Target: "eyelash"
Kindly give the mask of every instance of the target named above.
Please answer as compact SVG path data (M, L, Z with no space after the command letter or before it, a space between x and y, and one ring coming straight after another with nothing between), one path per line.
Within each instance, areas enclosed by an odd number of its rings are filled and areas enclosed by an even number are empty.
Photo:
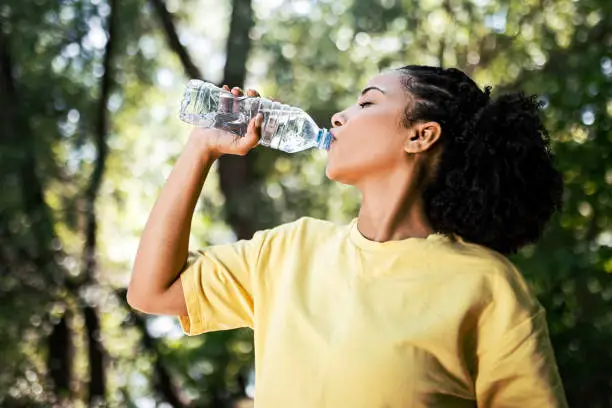
M364 103L360 103L359 105L361 108L365 108L364 107L369 105L373 105L373 103L369 102L362 102Z

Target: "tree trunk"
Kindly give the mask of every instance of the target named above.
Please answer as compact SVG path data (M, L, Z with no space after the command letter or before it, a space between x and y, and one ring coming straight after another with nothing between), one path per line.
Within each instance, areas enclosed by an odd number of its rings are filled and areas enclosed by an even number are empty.
M91 284L96 281L97 264L96 260L97 244L97 217L95 205L100 187L102 183L109 149L107 141L108 135L108 123L107 106L113 83L113 61L119 12L117 8L118 4L117 0L110 0L110 14L108 18L108 37L106 45L103 64L104 72L100 85L100 95L98 103L94 138L97 156L87 189L85 193L85 215L86 221L81 280L78 286ZM106 403L106 387L105 352L101 339L99 318L96 310L93 306L86 305L81 308L85 318L88 343L90 377L88 403ZM78 296L77 291L72 292Z
M17 252L19 257L10 259L14 265L33 263L37 274L44 277L47 284L45 295L52 292L54 286L61 283L65 271L58 265L56 255L61 255L61 251L53 249L53 241L57 239L54 228L54 223L51 211L44 199L43 183L36 172L37 167L32 130L27 118L23 116L18 84L13 74L14 69L10 51L10 40L5 33L0 18L0 148L4 153L12 152L1 159L10 161L7 167L14 168L21 187L22 212L30 219L30 237L33 245ZM69 395L72 376L72 335L65 313L58 323L54 324L46 343L48 352L47 363L49 376L58 394L65 396ZM2 231L11 240L11 231L7 229ZM12 266L3 264L9 270L13 270ZM5 220L0 218L2 225L6 225ZM30 296L38 296L34 291Z
M97 312L92 306L85 306L82 310L84 315L86 330L88 341L88 354L90 379L89 388L88 401L90 405L96 405L105 402L106 381L105 374L105 352L102 344L100 340L100 324Z
M245 157L226 155L219 158L220 188L226 199L226 218L239 239L247 239L252 237L256 230L253 214L242 206L244 194L253 190L256 179L254 164L257 152L253 151ZM230 26L227 43L227 51L226 64L224 70L223 83L232 86L238 86L243 87L246 75L246 64L251 46L249 33L254 24L251 0L233 0Z
M19 177L22 195L23 210L30 220L31 237L35 245L27 249L30 257L40 269L46 269L52 267L55 263L52 242L56 238L53 220L50 209L44 200L42 183L36 172L36 157L34 149L35 144L28 120L24 116L20 107L21 103L18 86L13 73L14 69L10 52L10 40L4 32L2 25L2 19L0 19L0 143L4 152L12 152L11 157L1 159L13 161Z
M129 319L140 332L141 336L141 343L144 350L148 352L153 356L154 368L154 384L153 388L158 391L163 401L167 402L175 408L184 408L189 406L176 388L173 383L169 373L164 365L156 343L156 339L150 336L147 330L145 318L133 311L126 301L126 290L120 290L115 293L117 297L122 303L122 304L129 314Z
M48 353L47 362L50 377L54 385L56 395L63 397L68 397L71 393L70 384L72 377L72 357L73 353L72 340L72 334L67 321L67 311L57 324L54 325L51 333L47 340Z

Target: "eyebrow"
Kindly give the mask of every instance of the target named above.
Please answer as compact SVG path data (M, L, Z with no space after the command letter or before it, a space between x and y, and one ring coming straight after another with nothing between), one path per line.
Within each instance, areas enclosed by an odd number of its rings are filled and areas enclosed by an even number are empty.
M366 88L361 92L361 96L365 95L368 91L373 90L377 90L384 94L385 94L385 90L384 92L382 89L375 86L371 86Z

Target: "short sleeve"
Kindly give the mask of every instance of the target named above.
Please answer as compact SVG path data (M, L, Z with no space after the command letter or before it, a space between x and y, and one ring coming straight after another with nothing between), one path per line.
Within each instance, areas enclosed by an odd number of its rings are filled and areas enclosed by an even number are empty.
M188 313L188 316L180 316L179 320L185 334L194 335L206 332L244 327L253 327L254 304L253 293L253 276L257 274L258 258L262 248L265 244L268 231L258 231L251 240L242 240L235 243L211 246L196 252L191 252L186 266L180 276Z
M545 311L531 292L523 278L517 270L511 267L509 272L498 276L493 293L493 301L483 318L479 332L478 370L475 384L478 407L487 407L524 408L529 407L548 408L567 407L563 386L558 371L552 346L550 341Z

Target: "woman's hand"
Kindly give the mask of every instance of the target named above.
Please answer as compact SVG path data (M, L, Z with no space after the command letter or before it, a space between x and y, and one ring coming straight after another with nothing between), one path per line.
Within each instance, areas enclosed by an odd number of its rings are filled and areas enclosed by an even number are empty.
M261 126L264 116L260 113L249 122L246 134L242 136L236 134L228 131L212 128L195 128L190 135L190 141L194 142L199 146L203 146L215 159L225 154L244 156L257 145L261 136ZM223 89L230 92L236 96L242 96L243 92L241 88L235 87L231 89L226 85L223 85ZM252 97L258 97L259 93L252 89L248 89L246 95Z

